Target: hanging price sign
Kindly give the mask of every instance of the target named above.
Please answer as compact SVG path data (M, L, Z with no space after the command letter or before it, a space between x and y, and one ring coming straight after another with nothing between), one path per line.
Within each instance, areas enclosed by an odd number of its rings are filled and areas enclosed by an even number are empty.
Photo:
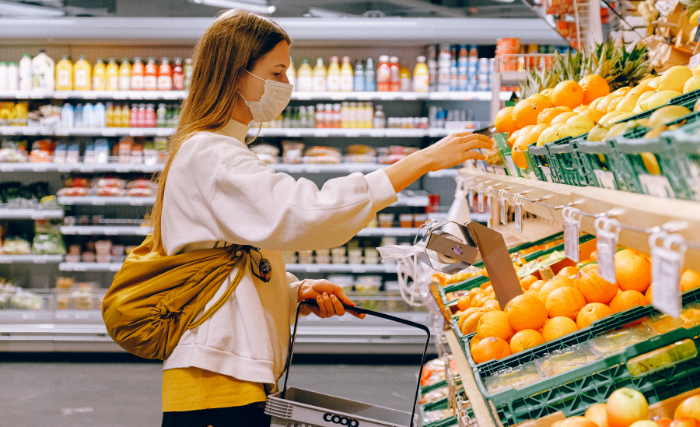
M575 262L579 262L579 241L580 231L581 211L578 209L570 207L565 207L562 212L565 221L564 232L565 256Z
M616 283L616 274L614 258L619 240L620 224L617 220L610 218L602 217L595 220L594 227L595 225L597 239L596 242L598 273L601 278L611 283Z
M651 248L652 266L652 305L662 312L676 318L680 316L682 306L680 277L686 248L685 240L681 235L675 234L668 235L665 231L654 233L649 237L649 244Z

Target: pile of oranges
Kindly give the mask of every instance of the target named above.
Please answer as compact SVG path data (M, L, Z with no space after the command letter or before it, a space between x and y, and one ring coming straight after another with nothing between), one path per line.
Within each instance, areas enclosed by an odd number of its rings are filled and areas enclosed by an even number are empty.
M526 276L520 282L523 294L510 300L502 312L489 281L480 287L470 290L469 295L460 296L457 304L459 317L458 324L463 334L477 333L469 343L472 357L477 364L494 359L499 359L561 337L586 327L595 321L639 305L648 305L651 301L651 262L649 256L630 249L623 249L616 253L615 260L617 284L608 282L598 275L595 252L591 253L591 259L572 266L561 268L552 280L544 281L533 275ZM682 272L681 283L684 292L700 286L700 273L689 269Z

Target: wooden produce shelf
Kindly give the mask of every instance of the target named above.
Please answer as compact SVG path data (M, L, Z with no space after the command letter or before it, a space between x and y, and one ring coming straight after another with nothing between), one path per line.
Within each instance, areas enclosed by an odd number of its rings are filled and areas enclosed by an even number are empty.
M695 243L694 248L689 245L685 258L685 267L700 270L700 250L696 249L700 241L700 203L689 201L662 198L595 187L577 187L522 178L498 175L462 169L459 174L486 186L493 186L496 190L505 189L512 194L522 193L525 198L532 200L543 198L541 202L551 206L561 206L571 203L583 212L590 214L598 214L618 209L614 217L622 224L644 229L655 227L674 221L680 221L686 224L685 228L672 232L681 235L689 242ZM649 233L622 228L619 237L619 244L630 247L648 254L651 250L648 243ZM524 201L523 209L545 219L564 225L562 209L553 209L538 203ZM592 234L596 233L594 222L595 218L583 216L581 222L581 230ZM508 204L514 206L513 197L508 197Z

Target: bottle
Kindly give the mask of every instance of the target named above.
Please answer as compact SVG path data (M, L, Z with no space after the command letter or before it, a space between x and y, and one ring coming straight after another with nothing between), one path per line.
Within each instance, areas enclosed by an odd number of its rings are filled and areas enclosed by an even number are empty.
M144 78L145 68L140 57L135 57L133 65L131 71L130 86L130 90L144 90Z
M412 87L411 76L409 69L405 66L401 65L399 69L400 87L400 91L406 92L410 92Z
M74 127L77 128L82 128L83 126L83 105L81 104L77 104L74 111Z
M68 129L73 128L74 122L74 112L73 107L70 103L65 103L61 109L61 128Z
M73 69L74 78L73 85L74 90L86 91L91 90L92 83L91 81L92 67L90 63L86 60L84 55L81 55L78 61L74 64Z
M112 103L108 102L107 104L106 102L105 119L105 126L108 127L114 127L114 107Z
M308 118L307 125L308 128L315 128L316 126L316 116L315 109L313 105L307 107L307 114Z
M105 75L105 90L110 91L117 91L119 88L119 67L116 62L115 58L109 58L108 64L106 68Z
M426 56L419 56L417 59L417 63L414 69L413 82L413 91L418 92L429 92L430 88L430 74L429 69L426 63Z
M297 85L296 90L300 92L308 92L312 91L313 83L313 71L309 63L309 59L302 59L302 63L297 71Z
M376 129L382 129L386 127L386 117L383 111L383 107L381 105L377 105L375 108L373 123L373 127Z
M19 64L19 90L26 91L32 90L33 85L32 68L32 57L28 54L24 54Z
M98 128L104 128L106 125L106 110L104 104L98 102L93 108L93 127Z
M94 109L92 104L90 103L86 103L83 108L82 117L83 123L83 127L88 128L90 128L94 127Z
M126 91L130 90L131 76L132 68L128 58L123 58L122 62L119 68L118 90L122 91Z
M47 55L43 49L42 49L38 55L32 59L32 90L53 91L55 88L55 70L54 72L55 65L53 60Z
M340 70L340 91L345 92L353 92L354 78L353 71L352 67L350 63L350 59L348 56L344 56L342 66Z
M128 105L129 104L124 104L123 106L122 104L121 115L121 127L126 127L128 128L130 124L130 109Z
M184 75L184 71L182 63L182 59L176 56L172 72L173 90L181 91L184 90L184 83L185 79Z
M456 66L452 67L451 65L450 70L450 82L449 80L450 91L458 91L459 81L459 76L458 69Z
M131 105L130 114L129 127L132 128L137 128L139 127L138 122L138 106L137 104L133 104Z
M434 91L437 89L438 71L437 50L434 44L429 46L428 47L428 56L426 61L430 75L430 91Z
M18 91L20 88L20 81L19 64L16 62L10 62L8 65L8 90L13 91Z
M294 90L296 90L296 71L294 65L294 61L292 57L290 57L290 65L286 72L287 77L290 84L294 86Z
M324 113L324 105L322 104L317 104L315 112L315 128L325 128Z
M363 65L361 59L356 62L354 73L354 79L353 90L357 92L361 92L365 91L365 74Z
M377 69L377 91L390 91L391 73L389 58L386 54L379 57L379 63Z
M96 62L93 68L92 77L92 90L100 91L104 91L106 87L106 67L101 58L97 58Z
M55 68L56 78L56 90L73 90L73 65L70 60L68 55L62 55L61 60L57 63Z
M0 62L0 90L4 91L8 90L9 83L9 79L8 64L5 62Z
M368 92L372 92L377 91L377 88L375 72L373 64L373 59L368 57L365 72L365 85L364 90Z
M156 113L155 111L154 104L148 104L146 105L145 114L145 127L153 128L156 127L157 123Z
M158 77L157 82L158 90L165 91L172 90L173 84L172 73L172 69L170 65L168 57L163 57L161 61L160 67L158 71Z
M324 65L322 58L318 58L317 63L313 71L313 92L322 92L327 90L327 71Z
M339 103L335 103L337 104L333 104L332 125L333 128L341 128L341 104Z
M138 115L135 121L137 123L137 127L146 127L146 104L139 104L138 109Z
M145 68L144 81L144 90L157 90L158 76L158 68L155 61L155 58L149 57Z
M160 103L156 112L156 127L161 128L166 127L166 120L167 110L165 104L161 103Z
M465 45L461 45L459 50L458 63L458 68L461 67L467 67L468 65L468 53L467 46Z
M122 127L121 119L122 117L121 109L121 105L118 104L114 106L112 114L112 127Z
M184 86L185 90L189 90L190 86L191 86L191 82L194 69L193 61L190 57L185 60L184 71L185 84Z
M332 56L330 60L330 64L328 68L327 77L327 91L335 92L340 91L340 68L338 64L338 56Z
M398 59L395 55L390 58L390 86L389 91L400 91L401 86Z

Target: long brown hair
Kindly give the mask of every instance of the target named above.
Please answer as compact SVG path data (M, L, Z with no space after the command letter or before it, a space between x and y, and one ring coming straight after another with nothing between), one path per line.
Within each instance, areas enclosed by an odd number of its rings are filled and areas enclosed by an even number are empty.
M153 246L151 250L165 255L161 231L161 222L165 187L169 170L181 145L198 132L219 130L229 122L238 98L236 88L244 70L251 70L259 59L270 51L279 43L283 41L291 44L291 39L281 27L269 19L247 11L233 9L222 13L207 30L196 46L194 52L194 68L188 95L183 103L178 128L168 143L169 158L165 167L158 177L158 192L151 214L153 225Z

